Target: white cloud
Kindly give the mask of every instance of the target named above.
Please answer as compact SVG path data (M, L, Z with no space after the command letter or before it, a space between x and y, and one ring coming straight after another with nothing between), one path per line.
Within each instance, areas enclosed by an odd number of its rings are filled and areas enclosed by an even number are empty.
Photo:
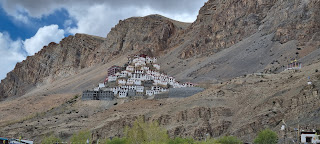
M5 78L6 74L12 70L18 61L19 62L20 62L25 59L27 55L29 56L34 54L43 48L43 47L51 42L59 42L64 36L64 30L58 29L58 25L52 25L48 26L45 26L39 29L36 34L32 37L24 41L19 39L17 40L12 40L7 32L0 32L0 80L4 78Z
M17 40L15 41L11 40L9 34L0 32L0 73L0 80L4 78L5 78L6 74L13 69L16 63L21 61L25 59L25 55L23 53L22 46L22 42L21 40Z
M188 13L179 13L173 14L169 13L156 10L149 7L146 7L142 8L136 10L137 15L145 16L147 15L154 14L158 14L175 20L183 22L188 22L190 23L194 21L197 15L197 13L190 14Z
M37 52L42 49L42 47L46 45L51 42L55 42L58 43L63 37L64 39L64 30L58 28L58 25L51 25L49 26L45 26L39 29L36 34L32 37L24 41L24 47L28 55L33 55Z
M83 33L100 36L105 37L112 27L116 25L119 21L121 19L129 18L127 17L128 13L132 14L131 15L135 14L136 9L127 7L124 9L120 8L115 10L116 9L113 9L107 5L103 4L104 5L93 5L87 8L79 7L75 7L71 9L69 9L70 16L74 18L77 22L77 27L75 27L69 28L68 32L73 34L78 33Z
M93 0L89 1L85 0L54 0L56 1L48 0L28 0L24 1L18 0L0 0L5 11L10 15L21 21L27 21L24 16L26 13L29 17L38 18L51 14L60 9L64 9L69 12L70 18L65 23L65 31L72 34L79 33L85 33L105 37L112 27L118 23L118 21L134 16L144 16L152 14L160 14L172 19L187 22L192 22L195 20L200 8L207 0L160 0L119 0ZM70 19L76 23L76 27L70 27ZM22 12L24 15L21 15Z

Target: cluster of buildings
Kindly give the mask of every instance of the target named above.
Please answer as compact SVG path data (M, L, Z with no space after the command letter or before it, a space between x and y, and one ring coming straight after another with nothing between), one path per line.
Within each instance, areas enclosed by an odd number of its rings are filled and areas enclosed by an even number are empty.
M287 66L287 70L292 70L301 69L302 65L302 63L297 61L298 60L293 60L295 61L291 61Z
M156 63L158 58L146 56L148 55L140 55L128 56L128 63L123 67L117 66L113 66L108 69L108 75L104 82L99 84L93 91L88 90L83 92L83 99L104 100L108 100L113 99L116 97L121 98L139 96L151 96L165 92L170 88L175 88L192 87L195 85L192 83L186 83L180 84L175 78L160 72L160 65Z

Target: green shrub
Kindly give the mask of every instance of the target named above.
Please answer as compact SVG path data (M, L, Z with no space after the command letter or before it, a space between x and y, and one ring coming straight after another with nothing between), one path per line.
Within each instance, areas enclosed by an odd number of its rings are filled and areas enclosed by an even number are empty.
M170 139L169 143L167 144L194 144L195 143L194 139L190 138L183 138L177 137L174 139Z
M277 134L273 131L269 129L264 129L266 130L261 131L254 140L254 143L257 144L276 144L278 142L278 138Z
M126 144L127 143L127 139L126 138L122 138L114 137L116 138L111 139L113 140L107 139L106 144Z
M126 141L130 144L156 143L159 144L164 143L168 143L169 139L168 135L166 130L160 127L158 123L156 122L145 123L141 117L136 120L131 128L127 127L125 128L125 132L124 132L128 141Z
M41 144L51 144L63 142L62 141L61 139L56 137L53 135L52 135L48 137L44 137L42 140Z
M224 136L220 138L219 138L216 140L215 141L216 143L223 144L242 144L241 140L240 140L237 138L233 136Z
M200 141L195 144L221 144L216 142L218 141L216 140L212 138L213 139L208 139L205 141Z
M89 139L89 143L91 143L91 132L87 130L83 130L81 131L77 132L79 133L74 133L71 138L70 141L70 142L75 143L81 143L86 144L87 140L88 139Z

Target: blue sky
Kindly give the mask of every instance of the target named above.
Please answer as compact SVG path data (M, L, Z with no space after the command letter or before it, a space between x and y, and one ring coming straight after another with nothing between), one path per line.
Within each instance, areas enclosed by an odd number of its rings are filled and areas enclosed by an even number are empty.
M26 24L22 22L15 19L14 17L7 14L1 6L0 9L0 19L1 23L0 28L0 32L6 32L10 33L10 38L14 40L18 39L18 38L22 39L26 39L32 37L38 30L41 27L54 24L58 25L60 28L64 28L64 24L66 20L67 20L69 16L68 12L64 9L60 9L49 15L41 18L35 18L29 17L30 20L32 24ZM70 34L70 33L66 33L65 36L71 35ZM75 27L75 23L72 23L72 26ZM27 16L27 14L24 15Z
M28 56L32 56L44 46L51 42L59 43L61 39L69 35L73 35L76 33L83 33L105 37L113 26L114 26L121 20L134 16L144 16L152 14L159 14L177 20L187 22L192 22L195 20L199 10L204 4L206 0L177 0L173 1L169 0L116 0L118 1L110 0L54 0L0 0L0 79L4 79L7 73L12 70L17 62L20 62Z

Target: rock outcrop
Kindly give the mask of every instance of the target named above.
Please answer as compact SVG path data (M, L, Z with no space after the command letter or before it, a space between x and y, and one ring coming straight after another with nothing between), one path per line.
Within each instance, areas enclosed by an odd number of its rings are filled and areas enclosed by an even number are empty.
M191 36L191 43L186 44L185 50L181 53L180 58L187 58L192 57L195 55L211 55L218 52L223 49L228 48L250 36L255 33L260 32L264 35L275 33L273 40L278 41L283 44L292 40L298 40L297 48L306 49L303 56L307 54L319 46L319 40L318 40L320 28L319 19L319 1L315 0L311 0L305 1L301 0L295 1L285 1L269 0L265 1L245 0L233 0L229 1L219 0L209 0L200 10L197 20L186 31L186 37Z
M279 1L275 0L258 1L252 0L233 0L229 1L219 0L209 0L200 10L197 20L187 29L180 33L177 37L173 38L175 42L180 42L173 46L176 49L163 56L163 64L168 64L169 74L186 81L196 81L217 82L227 80L231 78L256 72L271 73L277 73L283 71L287 64L296 59L303 60L303 64L310 64L318 55L320 46L319 35L320 28L319 23L319 15L320 3L316 0ZM179 56L179 60L174 58Z
M124 20L124 21L120 20L118 24L113 28L111 30L107 37L106 48L111 51L115 55L122 55L126 53L133 53L138 52L147 54L151 56L157 55L165 50L169 49L172 42L171 39L190 24L186 23L178 22L164 17L159 15L151 15L144 17L135 17Z
M0 86L0 100L12 96L20 96L24 94L39 85L50 83L56 79L63 78L77 73L77 71L83 68L92 66L93 64L102 62L96 59L96 55L95 52L99 46L106 40L103 38L81 34L77 34L74 36L70 36L63 39L59 44L51 43L33 56L28 56L27 59L17 64L13 71L9 72L4 80L1 81Z

